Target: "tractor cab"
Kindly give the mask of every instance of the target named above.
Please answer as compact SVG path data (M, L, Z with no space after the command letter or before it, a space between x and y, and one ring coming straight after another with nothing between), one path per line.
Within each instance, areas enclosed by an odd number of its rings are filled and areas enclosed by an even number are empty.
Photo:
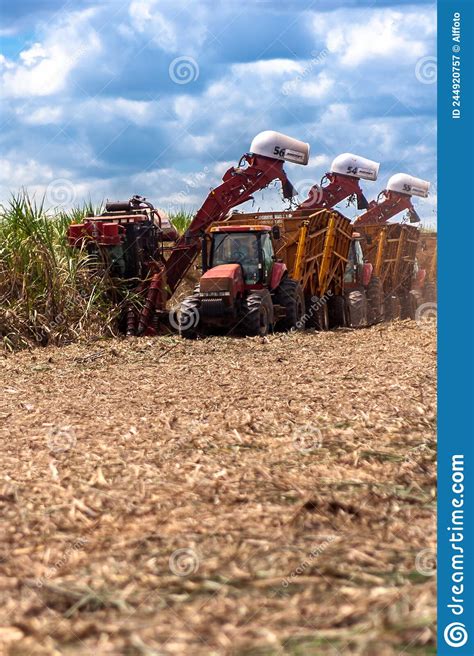
M358 233L354 232L352 238L350 247L344 276L345 288L350 289L361 285L365 287L369 284L373 269L372 265L366 262L361 242L363 241L363 237Z
M211 228L208 236L202 240L202 260L203 274L200 279L199 290L200 316L214 323L225 323L231 315L234 319L240 315L246 298L251 291L259 292L269 287L275 258L272 240L272 228L264 225L254 226L221 224Z
M236 264L241 270L243 280L246 286L266 285L270 277L274 259L274 252L272 240L272 229L268 226L219 226L211 228L211 236L209 257L206 265L202 264L206 270L225 265Z

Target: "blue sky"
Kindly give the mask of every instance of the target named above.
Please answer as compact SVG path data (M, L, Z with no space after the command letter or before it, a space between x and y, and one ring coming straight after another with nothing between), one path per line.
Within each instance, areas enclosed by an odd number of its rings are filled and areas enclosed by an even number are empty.
M219 183L222 173L246 152L255 133L271 128L311 143L311 159L308 167L286 164L287 173L302 195L327 171L334 156L349 151L382 162L378 181L363 183L367 198L374 199L392 173L405 172L432 181L431 198L414 200L424 224L436 223L436 7L433 2L378 2L286 0L212 0L69 0L21 0L2 4L0 63L1 109L1 201L7 200L11 192L24 186L51 205L76 204L91 197L94 202L140 194L169 211L198 208L211 187ZM285 206L276 187L257 193L253 207L281 209ZM342 208L351 218L356 210Z

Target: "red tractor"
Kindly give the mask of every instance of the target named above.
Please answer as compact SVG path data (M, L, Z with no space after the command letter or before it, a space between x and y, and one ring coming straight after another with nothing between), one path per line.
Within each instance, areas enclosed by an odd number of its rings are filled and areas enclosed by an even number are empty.
M266 335L273 326L286 330L297 327L305 312L303 289L299 283L288 276L286 264L276 258L273 242L281 238L278 226L258 225L232 225L224 223L210 229L210 236L203 239L202 259L203 273L198 288L193 295L185 298L181 305L179 315L179 331L183 337L195 337L198 329L222 327L238 330L247 336Z
M349 220L338 212L324 209L315 212L303 210L238 214L212 226L202 246L203 274L195 291L180 304L179 327L182 336L191 337L214 330L219 327L249 335L265 335L271 329L286 331L305 328L328 329L327 299L342 294L344 273L352 236L352 227Z

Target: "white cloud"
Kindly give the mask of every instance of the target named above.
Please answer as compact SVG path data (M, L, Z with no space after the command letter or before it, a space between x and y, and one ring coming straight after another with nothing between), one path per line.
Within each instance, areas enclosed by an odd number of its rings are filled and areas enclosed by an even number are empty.
M82 12L77 12L67 15L61 24L50 30L43 43L38 42L20 53L20 62L8 67L1 76L0 86L4 96L16 98L36 96L48 96L59 92L64 89L70 73L83 61L93 59L101 51L101 44L97 32L92 28L90 21L96 10L90 9Z
M407 8L402 12L386 8L382 9L370 7L364 11L354 10L341 10L327 14L316 13L313 20L313 28L316 35L324 39L327 47L345 67L354 68L366 61L380 62L381 59L392 59L393 62L411 60L415 59L426 53L426 38L434 36L436 28L434 15L431 10L418 7L411 9Z
M63 119L63 108L60 106L42 106L32 110L21 108L17 111L17 114L24 123L31 125L38 125L59 124Z
M152 101L140 101L119 97L118 98L90 99L80 104L77 109L78 114L91 119L97 122L109 121L115 118L127 121L132 124L147 126L152 119L156 104Z
M9 69L13 68L14 67L14 63L2 54L0 54L0 68Z
M24 161L17 161L11 154L10 158L5 158L0 160L0 183L7 187L13 183L16 188L25 186L29 187L43 181L47 181L51 179L53 174L52 168L33 159L28 159Z
M284 75L290 73L302 73L304 69L303 65L299 62L289 59L271 59L242 63L232 64L232 72L239 77L256 76L267 78L273 78L280 75Z
M282 93L287 96L300 97L309 100L318 101L327 96L329 91L334 87L334 80L328 76L326 72L322 72L317 75L310 78L302 77L298 77L288 81L282 85Z
M35 43L33 46L21 52L20 53L20 58L26 66L30 66L35 63L39 59L47 58L48 54L46 50L41 43Z
M193 53L203 42L206 37L206 27L208 11L204 5L194 4L189 12L189 3L184 0L176 0L172 2L164 0L132 0L129 6L130 23L133 30L148 39L163 51L169 53L182 53L183 46L187 52ZM123 30L123 24L120 29Z
M175 52L178 44L178 35L173 24L164 17L155 7L155 2L148 0L136 0L130 3L129 11L132 25L139 33L145 33L151 37L156 44L166 52Z
M315 168L324 169L325 173L328 166L329 166L332 160L330 156L324 155L319 154L317 155L311 155L308 162L307 168L310 169Z

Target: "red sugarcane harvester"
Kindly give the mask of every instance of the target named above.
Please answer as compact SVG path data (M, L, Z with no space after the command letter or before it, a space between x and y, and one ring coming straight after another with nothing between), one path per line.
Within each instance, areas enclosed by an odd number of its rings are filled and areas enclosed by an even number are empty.
M384 311L385 319L407 318L415 316L416 308L423 300L423 289L425 285L426 270L419 270L416 256L420 233L417 227L403 223L388 223L388 221L402 211L407 210L409 223L415 223L421 221L412 203L412 196L427 198L429 191L430 183L407 174L399 173L392 176L387 183L387 188L378 196L377 200L370 203L367 211L357 218L354 225L360 234L365 260L373 265L373 276L382 282L384 297Z
M349 153L343 153L334 159L331 166L331 170L324 175L320 183L313 186L309 191L308 198L299 205L298 209L306 210L327 209L333 208L347 198L356 198L358 210L368 208L368 203L359 184L360 179L375 181L377 178L380 164L376 162L360 156Z
M140 309L131 306L127 311L126 324L126 335L140 335L155 332L160 318L165 315L167 301L175 291L200 251L201 238L212 223L223 219L232 208L252 198L253 194L269 185L274 180L280 180L284 197L290 199L296 194L283 168L284 161L307 165L310 145L277 132L265 131L256 136L252 142L250 152L243 155L237 167L232 167L223 175L223 183L211 191L186 231L171 248L165 248L165 242L173 239L169 226L163 225L161 214L139 196L124 203L107 203L106 210L103 214L86 218L83 223L71 225L68 230L69 243L75 247L83 248L103 262L111 275L126 281L142 300Z
M381 192L375 201L371 201L368 205L367 210L355 220L354 224L358 227L365 225L379 225L387 223L390 218L405 210L408 210L409 223L418 223L420 219L411 201L412 196L428 197L429 191L430 183L421 179L403 173L399 173L390 177L386 189Z

